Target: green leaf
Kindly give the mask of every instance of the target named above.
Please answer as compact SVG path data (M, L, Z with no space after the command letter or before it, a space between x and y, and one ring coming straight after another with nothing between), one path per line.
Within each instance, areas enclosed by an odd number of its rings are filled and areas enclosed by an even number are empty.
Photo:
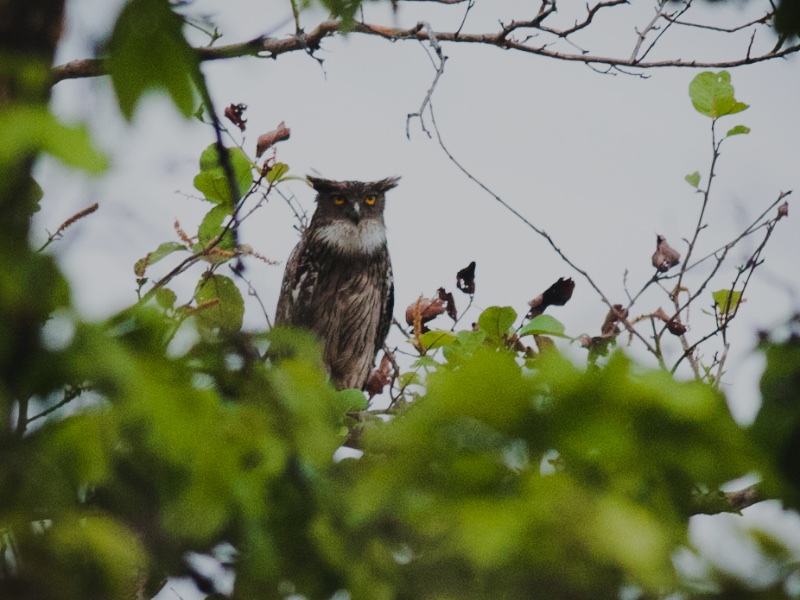
M76 127L64 125L44 107L24 106L17 106L0 111L0 171L10 168L23 156L40 152L48 153L68 165L82 169L92 173L101 173L108 167L107 158L93 146L89 133L84 127Z
M425 333L420 336L420 342L425 350L429 350L445 346L454 343L457 339L456 335L449 331L437 330L433 330Z
M411 365L412 368L424 368L428 369L435 368L439 367L439 363L433 358L430 356L424 355L418 357Z
M534 318L521 329L519 333L519 338L528 335L547 335L567 338L570 337L564 334L565 326L559 321L550 315L542 314Z
M167 310L172 309L178 297L172 289L162 287L155 291L155 298L158 305Z
M289 167L287 164L278 162L279 163L275 163L267 174L267 179L269 183L275 183L281 181L286 173L289 171Z
M689 87L689 94L695 109L700 113L715 119L725 115L734 114L747 109L748 105L737 101L734 97L734 89L730 82L731 78L727 71L722 71L718 73L705 72L698 74L692 81Z
M685 180L694 188L698 188L701 178L700 173L696 171L692 173L685 176Z
M401 388L404 388L411 385L417 385L421 384L421 378L416 371L409 371L400 374L398 378L399 384Z
M363 0L320 0L320 3L331 13L333 17L340 18L342 25L342 31L346 32L352 29L355 20L355 16ZM310 0L305 0L305 4L308 5Z
M435 408L455 416L462 415L474 418L499 431L519 427L525 414L530 412L532 404L531 400L534 384L523 377L521 370L511 353L500 353L490 347L482 346L457 369L452 371L440 370L429 376L428 401L436 403Z
M201 308L194 314L200 326L211 330L216 329L229 333L239 331L242 325L244 309L244 303L240 291L230 278L219 275L212 275L201 280L197 287L195 296L198 306L209 303L207 307Z
M480 329L486 333L488 337L495 338L499 338L506 335L515 322L517 315L513 308L493 306L486 309L478 318L478 325Z
M751 130L749 127L742 125L737 125L728 131L726 135L728 137L736 135L745 134L749 134Z
M477 349L483 344L487 337L487 333L481 330L475 331L470 330L466 331L459 331L457 334L457 342L444 347L443 353L448 362L452 365L459 364L474 354Z
M235 240L233 231L229 229L226 232L223 222L231 213L230 207L224 205L218 205L211 209L204 218L198 230L198 243L194 251L201 251L206 248L217 238L222 235L215 247L221 250L230 251L234 250ZM209 255L204 257L211 262L225 262L230 258L222 255Z
M342 412L349 412L366 410L368 406L367 400L365 394L359 389L352 388L339 391L336 394L336 398Z
M147 267L159 261L165 257L177 251L189 251L182 243L176 242L166 242L161 244L155 251L149 253L144 257L138 260L134 266L134 271L137 277L142 277L146 271Z
M182 34L183 19L172 11L169 0L130 0L122 10L112 33L109 44L108 68L121 110L126 119L131 120L136 107L145 93L154 90L167 92L178 109L186 118L194 113L196 104L195 89L202 76L200 72L198 58Z
M200 159L200 172L194 179L194 186L202 193L208 201L218 204L226 204L232 207L234 203L231 200L230 188L223 168L220 163L219 154L215 144L211 144L202 153ZM234 174L239 196L236 200L237 201L248 191L252 183L252 164L243 151L239 147L227 148Z
M719 290L712 293L715 304L720 311L725 314L730 314L737 310L738 305L743 301L741 297L743 293L740 291L724 290Z

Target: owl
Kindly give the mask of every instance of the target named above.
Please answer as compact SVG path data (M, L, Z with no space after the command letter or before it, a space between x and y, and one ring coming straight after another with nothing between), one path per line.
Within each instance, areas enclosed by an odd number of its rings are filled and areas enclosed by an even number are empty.
M364 388L377 354L385 341L392 319L394 299L393 278L384 222L385 193L397 185L399 178L393 177L374 182L336 181L309 176L308 180L317 192L317 206L309 225L291 254L286 266L276 312L276 324L305 328L314 333L323 346L323 359L335 389Z

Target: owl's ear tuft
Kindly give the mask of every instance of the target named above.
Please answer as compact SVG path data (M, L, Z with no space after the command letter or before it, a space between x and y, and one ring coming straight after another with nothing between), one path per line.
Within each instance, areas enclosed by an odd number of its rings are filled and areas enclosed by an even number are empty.
M312 176L308 174L307 179L313 189L320 193L329 192L333 192L341 190L342 186L341 182L336 181Z
M400 179L399 175L394 177L390 177L374 182L375 188L380 192L385 192L397 186Z

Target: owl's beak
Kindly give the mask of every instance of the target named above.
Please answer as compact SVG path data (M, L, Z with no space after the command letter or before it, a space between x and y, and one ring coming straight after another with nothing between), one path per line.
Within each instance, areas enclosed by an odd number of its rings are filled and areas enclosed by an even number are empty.
M349 217L357 226L360 222L361 216L360 212L361 208L360 204L356 203L351 203L351 211L349 211Z

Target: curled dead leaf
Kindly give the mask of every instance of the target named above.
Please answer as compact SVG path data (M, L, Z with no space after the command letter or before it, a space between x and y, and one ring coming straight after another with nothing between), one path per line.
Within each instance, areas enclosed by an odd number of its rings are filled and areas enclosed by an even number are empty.
M666 325L669 332L676 336L682 335L687 332L687 327L680 322L679 320L675 319L671 319L667 321Z
M370 399L383 392L385 386L391 384L392 378L392 369L391 360L388 353L384 352L381 362L378 368L372 371L364 388Z
M617 335L620 331L616 325L620 320L627 319L628 315L628 311L620 304L615 304L610 309L601 328L601 335L604 337L612 337Z
M425 324L440 315L446 312L446 306L444 301L439 298L431 299L420 296L417 301L408 306L406 310L406 322L410 325L414 327L415 335L419 335L428 331L428 329Z
M788 201L786 201L778 207L778 209L777 220L778 220L784 217L788 217L788 210L789 206Z
M243 119L244 112L247 108L247 105L241 103L237 104L230 104L224 111L224 116L243 132L246 128L246 119Z
M260 136L257 141L256 153L256 157L260 158L264 152L278 142L288 139L290 136L290 129L285 127L285 123L281 122L276 129Z
M445 303L445 310L448 315L452 320L457 321L457 311L452 293L448 292L443 288L437 289L438 299Z
M475 293L475 274L476 262L472 261L468 266L457 272L457 286L459 290L467 294L471 295Z
M678 336L682 335L687 331L687 327L681 323L678 317L669 317L660 306L651 316L658 319L665 323L668 331L674 335Z
M563 306L571 299L575 286L574 281L570 278L565 278L561 277L544 292L529 302L530 310L526 316L531 319L542 314L548 306Z
M652 265L660 272L665 272L680 262L680 253L673 248L669 246L665 238L661 235L657 235L657 248L652 257Z

